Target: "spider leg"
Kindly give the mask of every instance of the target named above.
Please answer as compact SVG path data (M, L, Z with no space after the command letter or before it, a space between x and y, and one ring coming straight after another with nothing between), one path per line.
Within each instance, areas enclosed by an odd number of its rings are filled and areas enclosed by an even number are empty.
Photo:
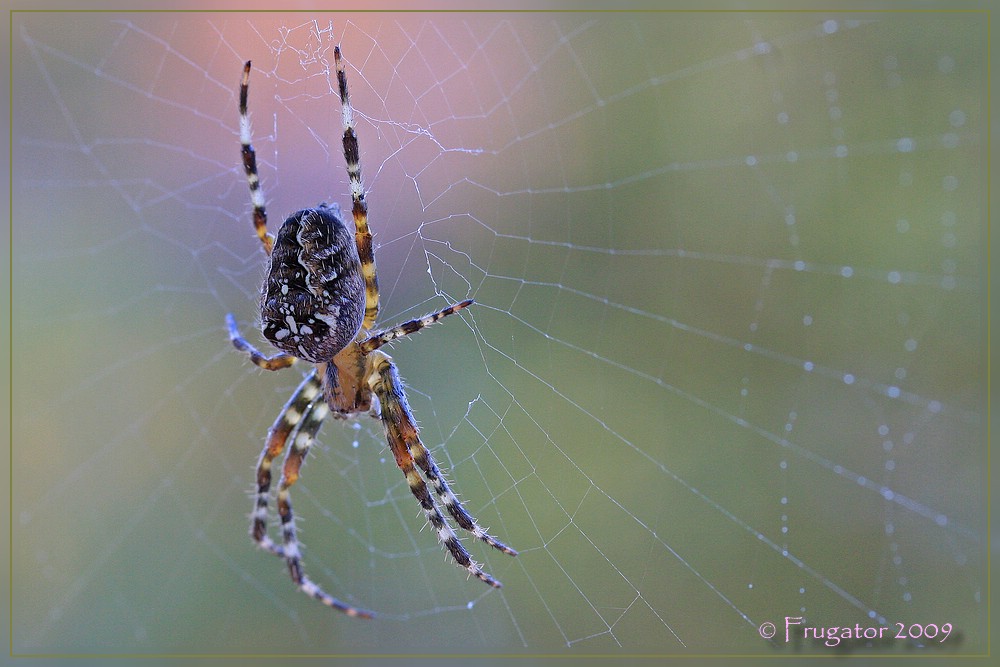
M378 396L381 415L388 443L398 466L404 474L411 492L422 507L429 522L436 532L438 538L456 562L474 576L493 587L500 588L502 584L484 571L476 564L438 508L422 476L415 466L413 451L417 451L417 457L429 461L420 451L427 452L420 442L416 424L403 392L403 386L395 366L388 355L377 350L366 358L366 377L370 388Z
M326 605L349 615L370 618L374 616L373 612L351 606L330 595L305 574L302 563L302 556L296 532L296 527L289 489L297 482L300 470L324 419L329 414L329 408L320 394L314 402L293 437L291 446L285 459L277 497L278 512L282 526L283 542L282 552L292 579L301 591Z
M234 316L227 313L226 320L231 341L237 349L247 354L255 365L266 370L280 370L290 366L297 360L294 356L283 353L278 353L270 357L265 356L244 338L239 333Z
M511 555L517 555L517 551L506 545L487 533L467 511L451 489L427 448L416 438L411 444L411 456L434 487L435 494L459 526L498 550ZM417 332L441 319L473 304L471 299L448 307L432 314L406 322L389 330L378 332L359 344L363 354L367 354L395 339Z
M405 322L388 330L377 332L359 344L363 354L367 354L396 339L417 332L447 316L455 313L473 304L473 300L470 299L447 307L435 313Z
M314 401L322 388L314 368L294 392L279 414L268 433L265 445L261 452L256 469L257 488L255 498L254 510L251 516L250 535L258 545L279 556L284 556L282 548L276 545L267 534L269 494L272 480L271 471L274 459L283 453L290 434L299 427L303 419L311 411Z
M374 613L347 604L330 595L305 575L301 560L301 555L289 490L297 481L302 464L329 409L323 398L318 372L314 369L303 381L286 404L271 428L257 465L257 488L250 530L252 539L260 546L286 561L291 578L301 591L326 605L352 616L371 618ZM290 439L292 444L285 457L277 497L278 513L282 524L283 546L276 545L267 534L268 500L272 477L271 470L274 459L280 456Z
M509 555L515 556L519 553L487 533L466 510L448 484L428 449L418 438L411 446L411 453L416 464L423 470L426 477L430 481L439 500L445 507L460 527L491 546Z
M347 77L339 46L336 46L334 52L338 83L342 106L343 134L343 147L350 183L352 199L352 212L356 230L355 237L361 268L361 272L365 282L365 313L362 327L368 331L374 326L379 310L379 294L372 240L372 236L368 226L368 212L361 172L359 150L348 89Z
M256 155L251 143L251 130L247 109L249 76L251 68L251 61L247 61L244 66L240 88L239 115L241 150L242 161L248 182L253 210L253 219L256 232L263 245L265 253L270 255L273 247L274 237L267 232L267 218L263 194L260 185L256 161Z

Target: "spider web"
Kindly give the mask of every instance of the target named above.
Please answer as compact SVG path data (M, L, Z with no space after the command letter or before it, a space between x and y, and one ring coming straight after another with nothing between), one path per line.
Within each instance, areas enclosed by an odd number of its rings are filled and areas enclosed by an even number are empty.
M12 649L15 654L747 653L917 650L918 642L783 643L786 615L818 627L952 623L955 633L927 651L987 651L985 25L982 14L386 14L15 14L13 22L13 266ZM472 296L474 307L392 348L425 440L475 517L521 553L515 560L465 541L505 588L494 592L455 568L435 541L372 420L327 423L293 493L309 574L335 595L381 614L371 623L347 619L295 593L281 562L253 548L246 534L254 465L267 428L305 370L264 373L230 348L223 317L232 311L251 340L263 258L253 233L238 148L236 94L242 62L253 58L250 114L272 229L295 209L348 198L331 61L338 42L349 65L386 323L399 322ZM771 643L757 633L768 620L780 627Z

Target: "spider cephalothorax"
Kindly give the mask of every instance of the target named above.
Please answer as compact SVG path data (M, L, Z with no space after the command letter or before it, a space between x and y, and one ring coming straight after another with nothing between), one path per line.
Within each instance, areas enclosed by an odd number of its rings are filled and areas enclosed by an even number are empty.
M345 418L370 412L375 405L396 463L438 537L455 561L472 575L497 588L501 584L474 562L440 509L442 505L458 526L502 552L515 556L517 552L488 534L463 507L421 440L393 359L378 348L391 341L415 332L474 303L470 298L429 315L374 333L379 307L378 283L361 173L359 152L348 93L346 74L338 46L334 51L344 126L343 148L351 185L353 234L336 205L321 204L288 216L275 238L267 232L267 217L252 144L247 107L251 62L245 62L240 90L240 132L242 159L251 194L255 229L269 261L260 299L261 334L281 352L269 357L261 353L240 335L233 315L226 316L231 342L263 370L278 370L291 366L297 358L314 364L273 423L258 461L250 535L258 545L285 560L292 578L301 591L349 615L370 617L373 613L347 604L328 594L304 574L289 493L325 417L331 412ZM278 544L267 535L273 463L287 448L276 498L283 543Z

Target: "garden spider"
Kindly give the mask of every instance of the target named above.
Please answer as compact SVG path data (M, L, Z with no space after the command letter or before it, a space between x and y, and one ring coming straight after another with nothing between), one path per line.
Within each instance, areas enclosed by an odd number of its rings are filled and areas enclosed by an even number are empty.
M342 419L366 413L381 418L388 444L410 488L443 545L460 567L497 589L501 584L477 565L437 506L443 505L457 525L498 550L514 556L517 552L488 534L464 508L421 440L394 362L380 347L395 339L417 331L474 303L470 299L389 329L373 332L380 305L373 249L359 161L359 151L340 48L334 50L342 109L344 153L351 187L354 238L335 204L298 211L286 219L275 237L267 232L267 218L252 145L247 106L250 61L244 65L239 95L241 155L250 190L254 225L269 261L259 303L263 337L281 351L268 358L240 335L233 315L226 316L231 343L264 370L281 370L300 359L315 364L273 422L257 464L255 498L250 527L251 538L261 547L285 560L293 581L302 592L351 616L371 617L373 612L353 607L331 596L305 575L289 494L324 418L330 413ZM283 544L277 544L267 535L268 507L273 461L283 453L289 442L277 493L278 513L282 528Z

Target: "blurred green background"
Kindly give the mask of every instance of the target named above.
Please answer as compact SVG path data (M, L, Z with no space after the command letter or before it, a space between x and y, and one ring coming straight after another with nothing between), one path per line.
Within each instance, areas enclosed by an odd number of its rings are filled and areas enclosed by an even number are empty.
M757 625L797 615L818 626L951 623L958 633L932 652L982 653L986 646L986 28L981 14L322 14L52 14L13 16L13 269L12 646L14 654L833 653L824 645L763 641ZM349 198L339 141L339 103L328 76L335 42L349 63L387 324L472 296L474 308L392 348L425 438L474 515L522 553L514 560L468 545L506 587L494 593L455 568L437 546L372 420L327 424L294 495L310 574L333 594L383 615L371 623L344 618L295 593L280 562L254 549L246 534L254 464L268 426L301 376L301 368L271 375L254 368L229 346L222 319L231 311L251 335L262 263L238 158L236 95L242 61L254 59L250 112L272 227L296 208ZM911 641L840 647L875 654L918 651Z

